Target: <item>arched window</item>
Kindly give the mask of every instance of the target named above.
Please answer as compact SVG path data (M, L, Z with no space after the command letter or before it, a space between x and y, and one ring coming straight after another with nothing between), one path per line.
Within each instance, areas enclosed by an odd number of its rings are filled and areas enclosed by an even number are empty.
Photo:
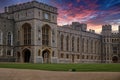
M0 32L0 44L4 43L3 42L3 35L1 30Z
M24 39L24 45L30 45L31 43L31 28L30 24L26 23L23 25L23 29Z
M7 39L7 43L8 45L12 45L12 36L11 32L8 32Z
M46 25L42 27L42 44L48 46L50 45L50 27L47 25Z
M69 51L69 36L67 36L66 39L66 50Z
M74 51L74 37L72 37L72 51Z
M63 50L63 43L64 37L65 36L61 35L61 50Z
M79 53L79 37L77 40L77 50Z

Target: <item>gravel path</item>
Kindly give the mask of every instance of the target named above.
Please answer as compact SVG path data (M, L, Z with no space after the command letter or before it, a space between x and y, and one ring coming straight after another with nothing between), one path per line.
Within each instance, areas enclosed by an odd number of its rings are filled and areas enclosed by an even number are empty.
M18 69L8 69L0 68L0 80L120 80L120 72L62 72L48 71L34 70Z

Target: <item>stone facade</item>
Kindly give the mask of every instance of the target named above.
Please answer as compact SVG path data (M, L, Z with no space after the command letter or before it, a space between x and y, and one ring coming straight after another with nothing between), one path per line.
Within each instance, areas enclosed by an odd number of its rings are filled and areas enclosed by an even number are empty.
M120 35L119 37L120 31L120 26L119 29L119 33L115 34L113 34L111 29L111 25L104 25L102 28L102 33L100 34L96 34L94 30L91 30L87 31L87 24L85 24L77 22L73 22L71 25L57 26L57 17L58 13L57 12L57 8L38 2L34 0L34 1L29 2L21 4L9 6L10 7L5 7L5 11L4 13L0 13L0 61L6 61L11 62L9 61L21 62L42 63L100 63L104 62L105 63L120 62Z

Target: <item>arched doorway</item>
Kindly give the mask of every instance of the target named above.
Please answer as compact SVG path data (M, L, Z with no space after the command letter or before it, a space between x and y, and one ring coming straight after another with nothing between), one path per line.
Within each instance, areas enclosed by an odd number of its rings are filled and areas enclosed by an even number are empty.
M118 61L118 57L117 56L113 56L112 59L113 63L117 63Z
M26 49L24 50L23 51L23 60L25 63L29 63L30 61L30 57L31 55L30 50Z
M50 51L46 50L45 49L42 53L43 61L43 63L50 63Z

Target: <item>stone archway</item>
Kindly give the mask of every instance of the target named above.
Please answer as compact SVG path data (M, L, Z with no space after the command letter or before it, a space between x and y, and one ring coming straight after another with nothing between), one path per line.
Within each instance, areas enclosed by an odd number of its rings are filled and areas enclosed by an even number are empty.
M43 63L50 63L50 51L48 50L44 50L42 53Z
M113 63L117 63L118 61L118 57L117 56L113 56L112 59Z
M28 63L30 62L31 53L30 50L26 49L24 50L23 51L23 62Z

